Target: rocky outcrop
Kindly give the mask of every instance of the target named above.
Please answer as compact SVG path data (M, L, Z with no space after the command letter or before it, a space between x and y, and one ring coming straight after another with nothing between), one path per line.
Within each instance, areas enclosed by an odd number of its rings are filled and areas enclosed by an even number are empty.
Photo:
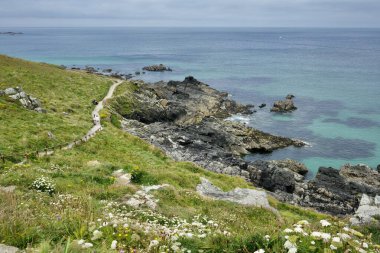
M33 110L40 113L44 113L47 111L43 109L41 103L38 99L31 96L27 94L23 91L21 87L16 87L14 88L8 88L2 91L0 91L0 95L3 96L7 96L13 100L17 101L24 107L30 110Z
M375 197L371 197L363 193L359 206L354 215L350 220L351 224L356 225L360 225L374 223L379 223L380 221L380 195L376 195Z
M135 92L115 99L111 104L115 110L125 117L122 125L125 130L150 142L165 151L168 156L180 161L191 161L207 169L215 172L242 176L249 179L248 164L241 156L254 152L267 152L293 145L298 147L303 146L303 142L282 137L271 135L257 130L240 123L224 120L231 115L238 113L251 113L250 106L242 105L230 99L227 93L218 91L192 77L188 77L183 81L160 82L149 85L139 82L135 82L136 88Z
M290 95L287 95L285 100L276 101L270 111L273 112L279 112L283 113L287 112L291 112L297 109L297 108L294 104L293 97L294 99L294 95L288 94Z
M160 65L155 65L147 66L143 67L143 70L154 72L161 72L168 71L172 71L172 69L162 64L158 64Z
M228 192L224 192L219 188L213 185L211 182L204 178L201 178L201 183L197 185L197 191L200 195L211 198L216 200L220 200L232 202L237 203L243 205L261 207L272 211L277 214L278 212L277 210L270 206L267 196L266 191L261 191L250 189L236 188Z

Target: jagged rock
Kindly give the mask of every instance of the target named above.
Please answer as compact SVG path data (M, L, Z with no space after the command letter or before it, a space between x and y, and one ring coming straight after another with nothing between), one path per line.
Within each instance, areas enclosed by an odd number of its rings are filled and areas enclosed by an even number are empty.
M88 73L95 73L98 71L93 67L89 66L85 66L85 71Z
M350 220L351 224L356 225L360 225L372 223L377 222L379 222L380 214L380 196L372 197L369 196L365 194L363 194L358 208L353 216Z
M293 111L297 109L297 107L295 107L293 100L294 96L292 95L287 95L285 100L276 101L270 111L273 112L289 112Z
M213 185L211 182L204 178L201 178L201 183L197 185L196 189L199 194L203 196L209 197L213 199L234 202L243 205L260 207L268 209L278 214L278 211L272 207L270 205L268 201L266 192L249 189L236 188L228 192L224 192L219 188Z
M112 69L110 68L106 69L104 69L103 72L106 73L111 73L112 71Z
M11 246L3 245L5 244L0 244L0 252L3 253L15 253L19 252L19 249L15 247Z
M18 93L18 92L17 88L8 88L4 90L5 95L14 95Z
M379 164L376 169L377 169L377 170L380 174L380 164Z
M155 72L172 71L172 69L162 64L158 64L160 65L155 65L147 66L143 67L143 70Z
M264 103L260 105L259 106L260 109L266 107L266 104Z
M18 100L21 104L24 107L28 109L37 111L38 112L43 113L47 111L41 108L41 102L37 99L25 93L20 87L15 87L17 88L8 88L3 92L7 95L12 99L14 100Z

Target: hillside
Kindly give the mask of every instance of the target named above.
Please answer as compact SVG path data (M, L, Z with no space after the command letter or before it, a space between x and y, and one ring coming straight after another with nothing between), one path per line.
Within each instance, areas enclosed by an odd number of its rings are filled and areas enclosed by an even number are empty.
M107 107L101 113L103 130L87 142L68 150L56 150L53 156L38 157L32 154L79 139L92 127L91 113L94 108L92 100L102 100L114 80L109 78L77 71L64 70L56 66L40 63L33 63L0 55L0 90L17 86L40 100L47 113L39 113L28 109L6 96L0 96L0 153L6 157L0 164L0 243L32 252L265 252L314 252L344 252L348 249L365 252L380 252L378 232L372 228L357 228L360 232L346 227L346 220L333 217L279 202L267 194L271 208L266 208L214 199L200 195L196 190L203 178L224 191L230 191L237 187L255 190L253 186L239 177L218 174L201 168L190 162L177 162L169 158L160 150L147 142L120 129L120 117ZM126 80L116 91L117 95L130 92L135 86ZM321 233L311 235L312 231Z

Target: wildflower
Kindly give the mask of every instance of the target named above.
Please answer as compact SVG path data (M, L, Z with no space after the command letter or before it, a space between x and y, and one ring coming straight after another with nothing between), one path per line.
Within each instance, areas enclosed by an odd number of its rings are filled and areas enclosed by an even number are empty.
M365 241L362 245L363 248L368 248L368 245Z
M253 253L265 253L265 250L261 249L258 250Z
M149 248L152 248L153 246L153 248L159 245L159 241L157 240L152 240L150 243Z
M330 247L331 250L336 250L337 248L337 247L331 244Z
M284 233L291 233L294 231L292 229L286 228L284 231Z
M82 248L89 248L93 247L93 244L91 243L87 243L89 242L85 243L82 245Z
M315 245L315 241L311 241L311 244L314 245Z
M326 220L321 220L320 222L323 227L326 227L331 226L331 223Z
M264 238L267 240L265 241L269 241L270 240L270 236L269 235L265 235Z
M351 236L347 234L343 233L338 233L337 235L344 241L350 240L351 238Z
M284 246L285 248L290 250L292 248L296 248L296 245L291 242L288 240L284 243Z
M315 231L311 233L311 236L319 239L320 237L321 239L322 233L320 232Z
M340 243L341 241L342 240L338 237L333 237L332 240L332 242Z
M188 233L187 232L186 237L191 238L193 237L193 234L192 233Z
M303 233L303 229L301 227L297 227L293 230L297 233Z
M103 233L101 231L97 230L96 229L93 233L93 238L92 236L91 240L96 240L102 237Z
M80 245L84 244L86 242L82 239L78 241L77 244Z
M328 242L331 238L331 235L328 233L323 233L321 234L321 238L322 238L324 242Z
M288 253L296 253L297 252L297 248L292 248L288 250Z
M117 241L115 240L113 240L111 244L111 249L116 249L117 245Z

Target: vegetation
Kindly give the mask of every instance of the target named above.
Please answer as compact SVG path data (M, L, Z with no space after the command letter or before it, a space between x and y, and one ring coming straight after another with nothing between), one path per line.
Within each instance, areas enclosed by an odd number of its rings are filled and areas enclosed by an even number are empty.
M148 143L121 130L117 116L109 116L109 121L101 121L105 129L88 142L69 150L57 151L53 156L29 159L22 163L6 160L5 164L0 161L0 186L17 186L14 192L0 191L0 243L16 246L31 252L106 252L128 252L132 250L156 252L264 252L290 252L290 243L297 246L298 252L329 252L332 238L328 243L319 238L310 238L312 231L322 231L334 237L345 228L342 220L279 202L271 198L269 203L279 211L280 216L263 208L243 206L228 202L213 200L199 196L195 190L201 176L209 179L212 183L226 191L236 187L253 188L241 178L212 173L187 162L176 162L165 156L163 152ZM86 132L91 126L91 100L95 98L100 100L112 82L105 78L78 72L64 71L55 66L33 63L1 56L0 89L22 85L23 89L41 99L48 113L40 114L27 110L0 96L0 140L0 152L26 152L57 143L70 141ZM362 236L350 230L352 241L359 239L360 249L376 251L370 237L371 229ZM121 171L132 174L132 182L127 185L115 184L114 171ZM337 252L343 252L351 246L350 239L337 246ZM133 84L125 82L117 93L131 92ZM167 185L159 190L148 191L142 187L149 185ZM303 222L301 228L308 236L295 230L301 220L307 220L309 224ZM326 218L331 224L326 228L319 222ZM48 130L55 134L55 140L46 138ZM68 108L74 108L74 112L64 115ZM291 228L293 232L285 233L286 228ZM113 115L105 110L104 115Z

